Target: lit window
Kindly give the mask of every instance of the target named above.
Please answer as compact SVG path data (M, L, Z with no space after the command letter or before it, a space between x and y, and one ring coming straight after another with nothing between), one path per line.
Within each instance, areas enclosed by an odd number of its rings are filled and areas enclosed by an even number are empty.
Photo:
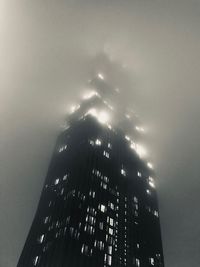
M102 204L100 204L99 208L101 212L104 212L102 213L106 212L106 206Z
M149 189L146 190L146 191L148 195L151 195L151 193Z
M151 265L154 266L154 258L150 258L149 260Z
M110 148L111 150L112 146L111 143L108 143L108 148Z
M67 149L67 145L63 145L65 146L60 147L58 151L59 151L59 153Z
M112 255L112 246L108 246L108 254Z
M83 254L87 254L88 250L88 246L84 244L83 243L81 250L82 255Z
M99 146L101 145L101 141L98 139L96 139L95 144Z
M130 137L126 135L125 138L126 140L130 141Z
M147 165L150 169L153 169L153 167L152 163L148 162Z
M137 243L137 247L139 250L140 246L139 243Z
M36 266L38 264L39 260L39 256L36 256L33 261L33 265Z
M109 231L108 231L110 235L113 235L113 229L111 228L109 228Z
M101 183L101 187L103 187L103 189L107 189L107 184L106 184L102 182Z
M104 151L103 154L106 158L109 158L110 157L108 152Z
M48 221L49 217L47 217L49 216L45 217L44 222L45 225Z
M98 78L101 78L99 79L104 80L104 78L103 74L99 73L98 74Z
M121 174L124 176L126 176L126 171L123 169L121 169Z
M38 239L39 243L42 243L44 240L44 234L42 234Z
M100 222L99 225L100 230L103 230L103 222Z
M59 182L59 178L57 178L54 183L56 186Z
M154 213L155 216L158 217L159 217L159 215L158 211L155 210Z
M93 146L94 146L94 141L93 140L89 140L89 144Z
M110 225L113 226L114 222L114 221L111 217L110 219Z
M149 177L148 182L151 187L155 188L155 186L154 179L151 177Z
M63 181L67 180L68 176L67 174L63 176Z
M140 261L137 257L136 259L136 266L139 267L140 267Z
M137 172L138 177L142 177L142 176L141 172Z

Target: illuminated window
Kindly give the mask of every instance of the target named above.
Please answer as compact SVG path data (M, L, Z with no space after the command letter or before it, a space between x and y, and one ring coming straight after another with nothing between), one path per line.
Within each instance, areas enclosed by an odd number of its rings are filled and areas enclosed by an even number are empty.
M110 219L110 225L113 226L114 225L114 221L111 217Z
M104 151L103 154L106 158L109 158L110 157L108 152Z
M47 215L44 220L44 223L45 225L48 221L49 217Z
M142 176L141 172L137 172L138 177L142 177Z
M58 151L59 151L59 153L67 149L67 145L63 145L65 146L60 147Z
M112 246L108 246L108 254L112 255Z
M137 257L135 261L136 262L136 266L139 267L140 267L140 261Z
M99 229L102 230L103 230L103 222L100 222L99 225Z
M126 176L126 171L123 169L121 169L121 174L124 176Z
M146 190L146 191L148 195L151 195L151 193L149 189Z
M107 189L107 184L106 184L102 182L101 183L101 187L103 187L103 189Z
M154 188L155 188L155 186L154 179L151 177L149 177L148 180L149 185Z
M155 216L158 217L159 217L159 215L158 211L155 210L154 213Z
M68 176L67 174L63 176L63 181L67 180Z
M108 143L108 148L110 148L111 150L112 146L111 143Z
M105 213L106 211L106 206L102 204L100 204L99 208L101 212Z
M44 239L44 234L42 234L38 239L39 244L40 243L43 243Z
M113 235L113 229L111 228L109 228L109 231L108 231L110 235Z
M110 266L111 266L112 262L112 256L110 255L105 254L104 261L104 262Z
M95 144L99 146L101 145L101 141L98 139L96 139Z
M54 183L56 186L59 182L59 178L57 178Z
M84 244L83 244L81 249L81 253L87 256L91 256L92 254L92 249L89 249L88 245Z
M89 140L89 144L93 146L94 146L94 141L93 140Z
M150 258L149 260L151 265L154 266L154 258Z
M39 260L39 256L36 256L33 261L33 265L36 266L38 264Z

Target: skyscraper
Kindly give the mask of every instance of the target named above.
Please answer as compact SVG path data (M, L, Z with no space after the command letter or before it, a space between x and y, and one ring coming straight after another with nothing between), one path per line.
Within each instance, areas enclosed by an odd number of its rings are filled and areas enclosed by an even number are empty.
M164 266L157 199L155 187L154 174L151 163L143 160L144 149L137 143L144 130L138 123L133 111L120 103L120 91L107 82L103 73L97 73L94 79L89 82L90 89L79 105L72 107L72 113L68 118L67 125L58 138L44 185L36 214L19 261L17 267L29 267L33 266L48 267L141 267L153 266L160 267Z

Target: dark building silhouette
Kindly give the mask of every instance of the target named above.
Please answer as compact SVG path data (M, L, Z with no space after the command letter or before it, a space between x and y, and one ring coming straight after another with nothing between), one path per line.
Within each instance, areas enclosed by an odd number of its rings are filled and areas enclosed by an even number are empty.
M30 267L34 266L47 267L140 267L154 266L159 267L164 266L157 199L153 172L151 164L142 159L143 149L136 143L144 129L137 125L137 120L131 110L127 108L123 108L120 102L120 93L118 89L114 88L105 81L103 75L99 73L89 84L95 91L89 92L81 104L73 108L73 112L68 119L68 125L58 138L44 185L36 214L17 266L22 267Z

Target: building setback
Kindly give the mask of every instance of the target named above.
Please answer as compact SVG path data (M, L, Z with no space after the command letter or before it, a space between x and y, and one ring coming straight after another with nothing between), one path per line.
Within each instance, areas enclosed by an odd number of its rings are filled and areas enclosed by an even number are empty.
M143 151L136 141L140 139L140 133L144 129L137 125L133 112L129 109L120 106L120 91L112 87L106 82L103 75L99 73L89 84L94 89L87 95L80 105L74 107L73 112L68 119L68 125L60 135L57 140L34 220L18 263L17 267L123 267L163 267L164 265L160 227L158 205L155 187L154 174L151 164L142 159Z

